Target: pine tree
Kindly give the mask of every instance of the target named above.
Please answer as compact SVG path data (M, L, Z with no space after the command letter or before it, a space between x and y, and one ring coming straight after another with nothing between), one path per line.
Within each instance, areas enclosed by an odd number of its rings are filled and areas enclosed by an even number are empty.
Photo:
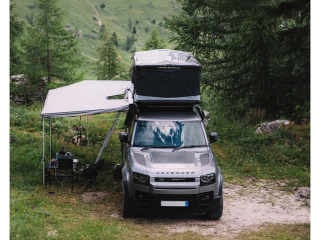
M146 50L159 49L163 49L167 47L167 44L163 38L159 39L158 36L158 32L157 28L153 28L149 35L150 35L150 37L144 44L143 48L144 52Z
M301 105L306 101L310 101L310 0L277 0L273 1L263 0L183 0L183 12L178 16L164 17L168 29L174 34L170 41L177 41L179 50L186 50L194 53L203 66L201 83L206 87L208 95L213 97L213 101L221 103L225 112L229 109L232 113L244 114L250 108L267 110L267 116L271 118L281 114L290 115L297 104Z
M101 46L97 48L97 49L99 56L99 61L96 62L96 66L95 70L96 72L96 76L101 80L110 80L116 76L117 75L121 74L124 70L114 46L114 43L111 36L109 27L108 24L106 28L102 33L103 36Z
M102 24L99 31L100 39L100 41L103 37L103 34L101 34L105 31L106 27L105 24Z
M36 85L39 84L42 77L46 77L49 84L54 78L62 80L66 83L76 81L83 79L84 73L78 73L78 70L82 65L83 60L78 57L77 56L78 51L76 38L71 35L67 30L64 30L64 25L62 24L64 13L57 5L58 0L37 0L35 3L40 12L36 16L35 14L34 24L28 28L26 37L22 43L25 53L26 60L25 73L27 75L29 82Z
M24 27L24 22L17 19L18 17L17 13L14 10L15 5L11 3L10 8L10 75L19 74L21 73L22 57L21 50L18 44L19 40L21 37L23 33Z
M111 37L111 39L115 46L118 46L118 40L116 32L114 31Z
M126 44L125 42L126 48L126 50L130 50L133 45L136 40L137 42L137 40L132 33L130 37L129 33L126 38Z

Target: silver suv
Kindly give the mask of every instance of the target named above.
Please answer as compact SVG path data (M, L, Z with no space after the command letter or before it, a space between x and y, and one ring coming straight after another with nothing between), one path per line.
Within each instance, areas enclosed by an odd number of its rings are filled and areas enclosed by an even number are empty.
M210 144L219 140L216 132L211 133L208 141L202 117L194 107L180 111L171 107L161 108L154 107L148 110L135 113L128 112L126 132L121 132L119 136L122 146L122 157L123 211L123 217L131 217L135 211L153 211L202 212L210 219L219 219L223 212L223 178L222 173L215 160Z

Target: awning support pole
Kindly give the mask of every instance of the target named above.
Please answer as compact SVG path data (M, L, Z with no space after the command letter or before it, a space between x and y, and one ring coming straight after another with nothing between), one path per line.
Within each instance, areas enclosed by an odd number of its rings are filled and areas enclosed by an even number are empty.
M50 116L50 160L52 157L52 119Z
M109 141L113 131L115 127L121 112L118 112L118 113L116 117L112 127L109 130L108 134L107 134L102 146L95 162L96 163L98 162L104 149L107 145Z
M89 149L89 141L88 128L88 115L87 117L87 146Z
M42 159L43 163L43 186L45 183L45 139L44 132L45 134L44 121L44 117L42 118L43 120L43 155Z

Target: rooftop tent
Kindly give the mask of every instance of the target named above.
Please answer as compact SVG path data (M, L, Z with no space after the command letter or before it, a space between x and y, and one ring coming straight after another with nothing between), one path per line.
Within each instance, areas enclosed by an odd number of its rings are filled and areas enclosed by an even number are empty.
M191 53L164 49L159 49L157 50L152 50L148 51L136 52L133 57L134 62L133 64L134 72L133 70L132 82L134 86L134 98L137 102L148 101L183 101L200 102L200 75L202 66L194 57Z
M49 91L42 111L40 115L43 117L71 117L76 116L97 114L107 112L116 112L129 110L129 99L120 99L108 100L107 96L115 96L124 94L130 87L131 83L130 81L124 81L86 80L84 81L67 86L55 89Z

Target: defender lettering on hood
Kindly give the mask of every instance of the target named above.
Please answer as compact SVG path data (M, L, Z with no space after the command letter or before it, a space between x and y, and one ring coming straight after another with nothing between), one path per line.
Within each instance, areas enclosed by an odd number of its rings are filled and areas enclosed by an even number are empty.
M187 174L185 175L192 174L196 174L193 172L156 172L156 174Z

